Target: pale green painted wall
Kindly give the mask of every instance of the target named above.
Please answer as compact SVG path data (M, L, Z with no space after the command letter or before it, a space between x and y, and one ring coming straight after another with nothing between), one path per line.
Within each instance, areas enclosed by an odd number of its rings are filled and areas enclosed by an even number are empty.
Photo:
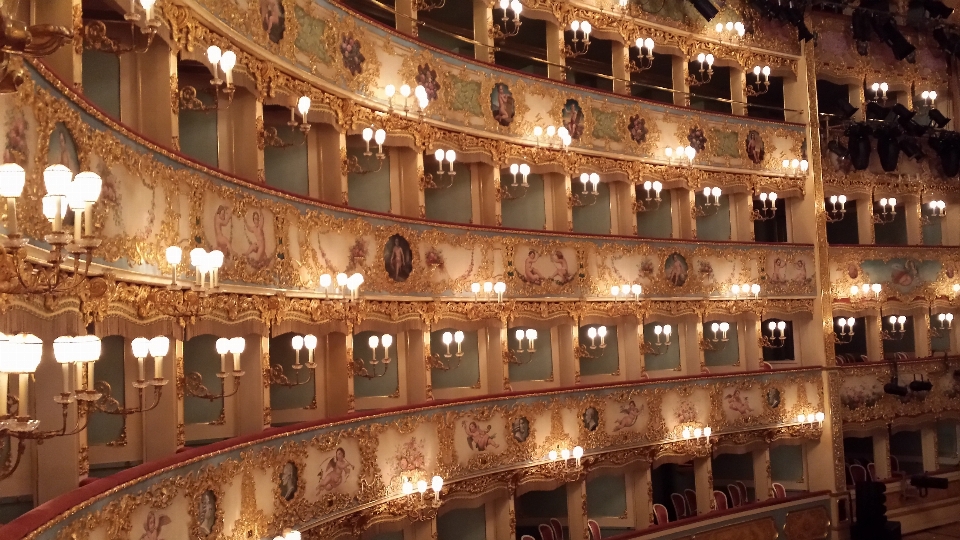
M220 358L216 351L216 342L218 336L207 334L192 338L184 343L184 375L197 371L202 377L203 383L211 394L220 394L223 390L222 380L216 376L220 369ZM184 419L186 424L200 424L207 423L217 420L223 407L223 399L211 400L198 398L187 395L184 399Z
M82 55L82 78L83 92L86 97L110 116L119 120L121 115L120 98L120 67L119 56L92 50L84 49Z
M803 448L799 445L780 445L771 448L770 453L771 475L773 481L782 482L799 482L804 479Z
M937 422L937 433L938 455L942 457L946 457L955 459L960 457L960 449L958 449L957 429L958 425L957 421L953 420L941 420Z
M597 358L590 359L580 358L580 375L600 375L611 374L617 371L619 366L617 326L607 325L607 335L605 339L606 347L601 350L599 337L595 338L596 349L590 349L591 341L587 334L588 330L591 326L597 327L601 325L586 325L579 328L579 336L580 344L586 346L589 353Z
M601 475L586 481L587 501L587 513L590 518L607 517L619 517L625 514L627 510L626 479L623 474Z
M431 370L432 385L434 389L474 387L479 381L480 374L479 361L479 343L477 331L464 331L464 340L462 344L463 357L459 359L455 356L457 347L455 342L451 343L450 350L452 357L448 358L443 357L447 349L442 340L442 335L445 331L453 334L458 330L455 328L444 328L431 332L431 353L440 355L442 361L447 365L457 367L447 370L435 369Z
M924 245L942 245L942 219L931 219L930 223L922 226L922 236ZM925 212L929 212L928 208Z
M723 241L730 240L731 236L729 197L728 195L720 195L720 205L716 212L696 219L697 238L701 240L718 240ZM696 195L696 206L708 209L704 205L706 201L701 192ZM714 206L709 208L712 213Z
M348 178L348 192L349 206L362 209L386 213L390 212L391 191L390 186L390 158L388 153L384 158L382 169L367 174L349 173ZM371 151L375 154L371 156L363 156L364 148L347 148L348 156L356 156L360 165L365 170L373 171L380 166L376 157L376 147ZM384 152L388 152L385 147Z
M100 359L96 362L95 375L98 382L103 381L109 384L112 397L118 401L121 407L125 406L125 398L126 386L124 380L124 353L126 342L123 336L107 336L102 339L102 350ZM103 445L116 440L120 437L124 424L124 417L120 415L113 415L101 413L92 413L87 429L87 437L90 445Z
M671 345L660 355L655 355L649 354L644 357L645 365L647 371L673 369L680 366L680 348L677 339L678 330L675 324L672 327ZM657 337L654 331L655 326L659 325L664 326L663 322L654 321L644 325L643 332L644 340L648 343L653 344L657 342ZM660 340L663 341L663 335Z
M727 366L736 365L739 357L739 351L737 325L733 322L727 321L730 325L727 335L728 341L726 345L719 351L704 351L705 366ZM704 338L712 338L713 334L711 327L714 322L720 323L724 321L717 320L713 321L706 321L704 324ZM718 336L722 335L718 330Z
M355 375L354 381L355 397L367 397L386 396L394 394L398 388L398 365L396 361L397 355L397 336L394 334L394 341L389 350L391 361L384 376L371 379ZM368 345L369 337L376 334L368 331L359 333L354 335L354 358L363 359L365 363L371 361L373 352ZM382 363L377 365L378 373L382 372L383 368L382 362L384 355L382 344L377 346L377 360ZM368 364L368 370L372 370Z
M591 195L582 195L583 184L577 178L573 183L572 189L575 194L580 194L581 201L588 202L595 200L595 204L579 207L574 207L572 211L574 232L598 234L610 234L611 224L610 197L609 184L602 182L597 185L598 194L595 198Z
M538 336L535 342L535 351L531 353L524 352L517 354L519 360L526 363L519 365L510 364L508 369L510 381L540 381L550 379L553 373L552 348L550 328L546 327L537 327ZM520 327L509 327L508 332L509 347L516 353L519 346L514 333ZM524 351L529 341L524 338ZM529 327L521 327L525 330Z
M638 236L649 238L671 238L672 234L671 199L671 190L663 190L661 193L661 203L659 208L636 214L638 231ZM646 198L646 193L643 189L638 189L637 200L642 200Z
M559 518L567 516L568 512L566 500L566 487L563 485L558 488L548 491L532 491L524 494L517 498L516 503L517 513L518 517L554 517Z
M484 505L476 508L455 509L438 516L437 521L437 540L486 540L486 522Z
M426 189L424 193L426 218L431 220L458 223L470 223L472 215L471 171L470 166L456 161L454 167L455 177L451 187L440 189ZM425 172L434 175L434 182L442 186L448 185L449 179L449 168L445 161L444 167L445 175L437 176L437 161L431 156L425 163Z
M305 367L300 369L299 373L291 367L295 362L295 352L292 347L292 339L295 333L287 333L282 335L270 338L269 345L270 361L271 365L278 364L284 366L284 373L291 382L297 381L298 375L300 381L307 380L311 372ZM272 409L280 410L301 408L309 406L314 399L315 389L315 382L311 380L311 382L300 386L290 388L277 385L270 386L270 405ZM308 355L305 348L300 353L300 364L307 363ZM318 364L318 370L322 370L321 359L318 350L314 359Z
M182 153L197 160L202 163L217 168L219 161L218 154L217 111L204 112L184 110L178 115L179 121L180 147ZM199 93L197 97L206 105L212 104L212 99L205 93Z
M543 178L537 174L529 174L528 179L529 187L523 197L515 199L505 199L501 201L502 226L512 228L536 230L543 230L546 222L544 186ZM501 172L501 184L505 190L507 185L512 183L512 177L507 169ZM514 193L522 193L521 188L511 188Z
M293 193L304 195L309 195L308 153L308 149L304 141L304 134L297 129L292 129L288 126L280 125L276 127L279 138L292 146L282 148L276 147L268 147L264 149L264 157L265 177L267 185Z

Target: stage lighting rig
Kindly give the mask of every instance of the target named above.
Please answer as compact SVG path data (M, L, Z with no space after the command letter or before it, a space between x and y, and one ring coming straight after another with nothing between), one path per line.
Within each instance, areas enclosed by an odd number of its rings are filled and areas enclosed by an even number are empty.
M719 12L719 9L709 0L690 0L690 2L698 12L708 21L712 20Z

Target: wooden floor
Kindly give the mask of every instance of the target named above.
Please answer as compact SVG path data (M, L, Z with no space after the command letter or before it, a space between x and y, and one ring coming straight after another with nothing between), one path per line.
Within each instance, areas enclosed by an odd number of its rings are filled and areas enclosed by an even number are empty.
M960 522L950 524L932 529L903 536L904 540L960 540Z

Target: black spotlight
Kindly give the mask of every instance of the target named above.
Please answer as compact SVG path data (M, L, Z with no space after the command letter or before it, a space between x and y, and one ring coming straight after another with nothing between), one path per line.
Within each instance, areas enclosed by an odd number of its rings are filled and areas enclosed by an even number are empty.
M883 389L885 393L902 397L906 397L909 393L909 389L905 386L899 385L897 378L892 378L890 382L884 385Z
M849 153L853 167L857 170L864 170L868 168L870 155L872 147L870 137L872 131L870 127L864 123L854 123L846 129L846 134L848 138L848 145Z
M869 117L879 120L886 120L893 115L893 109L890 107L882 107L879 103L871 101L867 105L867 112Z
M839 99L838 98L837 103L841 110L840 116L845 120L851 118L859 109L853 106L847 100Z
M853 37L855 41L858 54L862 56L867 56L869 52L869 44L872 34L872 27L869 12L861 8L857 8L852 15L852 25Z
M881 39L890 46L897 60L906 60L912 64L915 60L915 55L916 47L907 41L898 28L892 17L887 16L885 17L875 17L871 18L874 30Z
M899 144L900 150L908 157L920 161L924 156L922 148L916 138L911 137L900 138Z
M909 383L909 387L911 391L916 392L928 392L932 390L933 386L930 381L920 380L914 380Z
M906 108L903 104L898 103L893 106L893 111L899 119L912 119L916 113Z
M938 0L924 0L923 5L930 18L940 18L944 19L950 16L954 10L954 9L947 6L942 2Z
M952 55L957 56L960 51L960 40L956 34L942 27L940 27L933 30L932 34L935 40L944 51Z
M885 125L875 131L877 139L877 152L880 159L881 166L885 172L892 172L897 169L900 151L899 138L902 133L900 129L894 125Z
M827 145L827 149L841 160L845 159L849 157L849 150L836 140L831 140Z
M700 14L708 21L712 20L717 15L719 11L709 0L690 0L691 3Z
M942 129L950 122L950 118L945 117L938 109L933 108L928 111L928 116L932 122L937 126L935 127Z
M954 177L960 174L960 134L950 131L946 132L941 132L927 140L931 148L935 150L940 159L942 171L946 177Z
M898 119L899 126L908 134L914 137L921 137L926 134L927 130L929 129L929 125L922 125L912 119L906 119L902 117Z
M934 477L925 474L923 475L918 475L912 476L910 482L912 486L920 488L948 489L949 485L948 479L944 478Z

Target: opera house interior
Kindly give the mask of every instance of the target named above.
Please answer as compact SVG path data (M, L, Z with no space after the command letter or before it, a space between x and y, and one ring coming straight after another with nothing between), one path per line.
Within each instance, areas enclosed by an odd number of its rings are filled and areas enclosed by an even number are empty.
M871 540L960 538L960 319L960 151L960 0L0 0L0 540Z

